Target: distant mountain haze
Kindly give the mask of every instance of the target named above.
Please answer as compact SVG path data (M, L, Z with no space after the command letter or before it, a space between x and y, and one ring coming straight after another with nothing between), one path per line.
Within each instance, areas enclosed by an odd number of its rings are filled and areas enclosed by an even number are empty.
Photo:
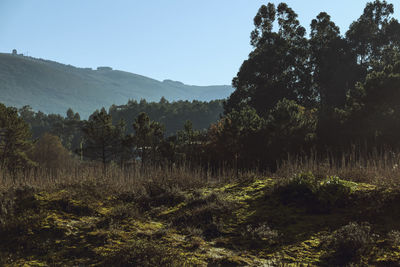
M189 100L207 101L227 98L234 89L227 85L203 86L186 85L180 82L169 80L160 81L136 74L112 69L111 67L99 67L95 70L88 68L80 68L51 61L7 53L0 53L0 102L10 106L21 107L29 104L34 110L49 113L64 114L69 107L80 114L82 118L86 118L94 111L103 107L107 108L114 104L119 105L127 103L129 99L152 101L158 102L164 96L168 101Z

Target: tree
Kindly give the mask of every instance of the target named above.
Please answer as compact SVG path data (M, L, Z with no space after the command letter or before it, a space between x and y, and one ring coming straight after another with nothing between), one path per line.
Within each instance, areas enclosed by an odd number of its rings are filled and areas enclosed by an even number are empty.
M95 160L99 160L102 162L104 171L109 162L116 159L119 152L121 152L121 138L123 130L121 125L114 126L112 123L112 119L111 115L107 114L106 110L103 107L100 112L98 110L90 116L89 120L85 122L83 128L82 128L84 140L83 151L83 156Z
M246 107L238 111L234 110L228 114L219 121L211 126L208 132L208 143L207 148L209 156L209 161L214 162L214 164L228 164L237 170L240 168L244 168L257 167L258 160L262 158L261 154L265 147L263 145L265 142L264 136L260 135L261 131L264 126L265 121L257 113L254 108Z
M356 87L352 92L347 109L347 139L353 140L353 142L366 141L370 144L378 146L387 145L391 147L398 147L400 143L398 138L400 131L400 59L396 64L387 66L381 71L375 71L369 74L364 83L358 83Z
M292 100L283 99L277 103L275 107L270 111L266 120L264 133L268 142L267 148L268 152L265 159L272 167L278 161L283 159L289 155L296 155L305 152L309 152L316 138L316 128L317 122L316 109L307 109Z
M313 68L313 80L320 99L320 106L324 108L344 107L346 100L346 95L349 90L354 87L358 75L356 56L351 50L351 48L347 41L341 37L339 28L330 20L330 16L326 13L322 12L313 20L311 24L310 45L311 61Z
M7 169L13 171L23 167L33 165L33 162L28 157L26 153L32 148L31 134L29 128L29 127L19 115L17 109L0 104L0 166L1 170Z
M331 20L329 15L323 11L311 22L310 47L310 60L312 67L313 85L317 93L319 100L318 119L317 130L318 140L321 150L326 150L326 146L338 146L339 139L337 133L340 126L340 118L336 111L345 107L347 94L353 89L355 84L362 76L362 72L360 68L357 64L357 58L348 41L341 36L339 28Z
M308 59L307 41L305 37L305 29L300 25L295 12L284 3L279 4L277 8L270 2L267 6L263 5L259 10L254 19L255 30L251 34L251 43L255 49L249 55L248 59L244 61L232 83L235 90L224 105L225 113L226 114L232 111L241 109L244 105L248 105L254 108L259 115L265 115L268 111L274 107L277 102L284 98L296 101L306 106L314 105L315 97L311 84L311 73L309 68ZM279 28L277 32L272 32L276 17Z
M197 159L198 162L200 156L199 155L201 151L200 146L201 148L201 135L200 131L196 130L193 129L193 125L191 121L187 120L184 124L183 126L183 130L179 130L177 133L177 143L179 144L180 152L184 156L186 161L189 162L193 163Z
M82 141L82 131L81 133L82 124L79 113L75 113L70 107L66 113L66 117L59 120L51 127L51 132L59 137L66 148L71 151L75 151L79 148Z
M399 35L400 31L400 26L397 20L392 17L394 10L393 5L389 4L385 1L376 0L367 4L363 13L358 20L352 23L346 34L346 37L357 56L358 63L363 67L364 71L371 71L374 65L385 59L386 49L398 49L400 44L400 39Z
M52 170L59 169L67 168L69 163L72 163L72 158L70 154L66 148L62 144L60 138L56 136L49 133L45 133L35 144L33 150L29 154L31 159L38 163L40 167Z
M142 112L138 116L133 124L134 132L134 142L136 146L137 155L141 158L142 166L143 168L148 162L150 160L156 161L159 147L163 140L164 136L164 128L159 122L151 121L146 113ZM150 155L152 157L149 159Z

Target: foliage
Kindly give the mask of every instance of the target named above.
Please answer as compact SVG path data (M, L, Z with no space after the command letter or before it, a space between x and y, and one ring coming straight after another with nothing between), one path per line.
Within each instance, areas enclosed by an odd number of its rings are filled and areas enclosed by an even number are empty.
M150 119L159 122L165 126L166 135L169 136L176 134L182 128L186 121L191 121L194 130L202 130L207 129L210 125L218 120L221 113L223 113L222 100L216 100L208 102L197 101L195 100L191 102L185 101L168 102L164 97L158 102L148 102L144 100L139 101L131 100L126 104L117 106L114 105L110 107L110 113L115 121L122 119L126 121L127 125L132 125L136 117L142 112L146 113ZM128 128L128 133L132 133L132 129Z
M305 30L300 24L294 11L284 3L279 4L277 8L270 2L268 6L262 5L254 19L255 30L251 34L251 43L255 48L249 55L248 59L244 61L237 75L233 80L233 87L236 89L229 98L225 104L225 114L235 109L238 110L244 105L248 105L256 109L258 114L263 115L276 105L278 101L284 98L291 100L298 100L300 104L309 105L313 102L311 88L310 84L311 80L310 71L307 65L307 41L305 37ZM279 28L277 32L273 32L273 25L277 18Z
M269 112L266 120L265 135L268 136L268 150L270 157L269 161L274 161L286 157L287 155L300 153L303 151L309 151L316 137L315 135L317 122L317 117L314 109L309 110L293 101L283 99L277 103L275 107Z
M360 263L363 256L368 256L372 249L376 238L376 236L371 233L371 226L366 223L359 224L354 222L350 222L350 223L346 225L335 231L333 235L329 237L325 240L327 246L334 251L331 257L331 261L335 264L340 265L352 263Z
M348 110L349 124L357 125L357 130L347 138L354 140L361 139L380 146L385 145L392 147L398 147L399 144L397 136L400 129L398 128L400 115L400 111L398 103L400 98L399 90L400 86L400 60L393 65L388 65L381 71L373 71L368 75L364 83L358 83L354 91L352 91L352 97L350 101Z
M17 109L9 107L7 107L0 103L0 169L3 170L6 168L12 171L22 167L26 167L33 164L27 156L27 152L31 149L32 143L30 139L31 135L28 126L19 115Z
M83 122L80 118L79 113L74 113L72 109L68 109L67 112L66 117L56 114L44 114L42 111L34 112L30 106L24 106L18 110L19 114L23 119L30 127L32 134L32 139L37 139L41 137L44 133L50 133L59 137L64 147L65 147L71 151L75 151L80 148L82 137L81 127L83 126Z
M397 137L400 131L399 98L398 89L400 85L400 23L393 17L394 7L385 1L376 0L367 4L361 16L352 23L344 36L327 12L321 12L311 23L311 31L308 39L297 15L285 2L276 6L271 3L261 6L254 18L254 29L251 33L250 42L253 48L232 83L235 90L226 101L212 101L208 103L197 101L184 101L170 102L165 98L161 98L159 103L131 100L125 105L111 105L108 114L105 110L94 112L88 121L80 121L80 115L69 108L65 117L34 112L27 106L20 109L20 114L31 126L34 138L39 138L45 131L57 135L68 150L83 152L85 159L101 160L104 166L113 161L122 166L126 164L136 164L136 159L140 159L142 164L199 166L213 173L227 167L234 169L237 175L242 171L253 169L274 171L288 157L305 158L315 155L319 159L330 157L338 164L341 154L355 150L366 155L389 147L393 150L399 149L400 144ZM122 73L102 68L95 73L118 76ZM103 124L102 133L96 132L94 124ZM178 82L165 81L170 86L182 87ZM224 115L219 117L223 109Z
M159 147L164 137L164 128L159 122L151 121L147 114L143 112L139 114L135 121L133 125L134 130L134 134L133 138L136 149L137 154L140 158L143 166L145 166L148 162L150 160L156 161L159 151Z
M357 63L364 68L365 71L370 71L372 66L376 63L384 65L391 63L385 60L389 59L389 58L384 55L393 49L399 48L400 42L398 35L400 25L397 20L392 17L394 10L393 4L390 4L385 1L375 0L376 1L367 3L363 13L358 20L352 23L346 33L346 38L357 56Z
M82 129L84 136L84 144L82 150L83 155L89 159L98 160L102 162L104 169L106 166L106 164L116 159L116 157L121 150L122 138L121 136L124 131L123 130L124 125L120 124L116 126L113 125L111 115L107 114L104 108L102 110L94 113L85 124Z
M336 176L327 177L321 180L317 178L310 172L306 173L295 174L292 178L287 179L282 182L277 184L274 193L279 198L282 203L292 203L295 205L307 205L307 210L312 213L328 213L332 212L332 209L345 207L350 202L351 196L351 190L345 182Z
M131 100L125 105L118 106L114 105L110 106L109 113L113 119L113 123L116 124L122 120L129 126L133 124L135 120L141 112L145 112L153 120L165 125L165 134L169 137L178 133L187 121L191 121L193 131L199 131L207 129L210 125L218 120L220 115L223 111L221 99L209 102L193 101L192 102L186 101L168 102L164 98L157 102L148 102L144 100L139 102ZM25 106L19 109L20 116L29 124L34 139L38 138L47 132L51 133L59 137L65 147L71 151L75 151L80 149L80 145L83 138L81 129L84 123L79 114L74 112L72 109L68 109L65 117L57 114L44 114L42 111L34 112L30 106ZM132 134L135 130L131 127L126 127L124 134Z
M286 158L288 154L295 156L304 155L308 156L312 151L324 156L328 153L337 157L341 152L350 150L355 145L366 153L370 153L372 148L380 149L384 147L398 148L399 144L396 137L399 132L397 119L398 99L397 95L400 42L400 24L393 16L394 6L384 1L377 0L367 4L361 17L351 24L345 36L341 35L339 29L326 12L321 12L311 23L311 31L309 39L305 38L305 29L300 25L295 12L283 2L277 7L271 3L261 6L254 19L255 28L251 34L251 43L254 48L242 65L237 75L233 80L234 91L224 105L226 119L230 113L253 108L264 122L264 130L259 132L257 140L270 155L260 154L251 146L244 146L241 150L241 154L252 153L257 154L250 163L243 164L249 167L257 161L267 162L266 167L273 170L276 163ZM231 151L222 158L229 159L235 156L236 151ZM244 142L238 137L234 137L237 143Z
M256 243L261 242L266 243L270 245L274 245L278 243L279 243L279 235L278 231L274 230L273 230L266 224L262 224L258 226L247 225L244 232L241 233L244 238L252 240L252 242Z
M243 162L246 167L247 163L251 166L253 160L257 160L257 153L261 152L263 148L260 143L259 136L261 130L265 122L260 116L258 116L255 110L251 108L245 108L238 111L235 110L228 114L218 122L210 127L208 134L209 143L207 145L208 158L215 164L221 164L225 162L235 166L236 168L240 167L238 162Z
M0 245L0 264L35 265L74 265L78 264L108 266L200 265L217 264L261 266L260 265L284 265L345 266L351 263L362 265L396 265L399 259L399 249L392 240L397 240L398 200L400 196L397 188L378 189L370 185L360 184L332 177L321 181L310 173L299 174L286 181L291 184L305 184L316 193L327 184L340 184L352 190L352 195L345 207L335 202L330 212L309 213L309 202L302 202L299 198L286 202L277 197L275 183L278 187L285 185L275 179L253 176L225 183L212 182L199 184L192 173L177 173L169 174L167 170L149 169L147 174L139 172L141 176L129 179L133 172L105 174L100 170L87 176L94 166L88 166L75 178L65 171L63 177L52 179L50 183L36 183L34 188L20 183L31 184L38 180L32 175L0 191L0 233L4 240ZM379 239L370 229L384 234ZM362 220L370 223L353 223Z
M61 140L58 137L48 133L45 133L35 144L32 150L29 154L29 157L34 161L41 167L47 169L54 169L52 170L60 169L69 168L72 162L72 158L68 150L62 146Z

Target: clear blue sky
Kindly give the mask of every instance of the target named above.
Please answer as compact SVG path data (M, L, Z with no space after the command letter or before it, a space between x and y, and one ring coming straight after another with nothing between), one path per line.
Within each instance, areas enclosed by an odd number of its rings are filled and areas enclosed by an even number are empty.
M188 84L202 85L221 84L229 84L250 51L249 36L253 28L252 20L259 7L269 1L253 0L140 0L0 0L0 52L9 52L15 47L19 53L26 53L30 56L52 60L81 67L111 66L115 69L123 70L151 77L159 80L168 79L178 80ZM344 34L351 22L357 19L368 1L360 0L338 0L334 1L308 0L287 0L286 3L296 11L303 26L308 29L311 21L320 11L327 11ZM395 7L395 17L399 19L400 2ZM276 4L282 1L270 1Z

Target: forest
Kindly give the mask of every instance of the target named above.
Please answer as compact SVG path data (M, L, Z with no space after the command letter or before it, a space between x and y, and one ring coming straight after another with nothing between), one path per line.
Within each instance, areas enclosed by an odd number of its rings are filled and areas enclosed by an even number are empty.
M311 21L309 35L299 21L296 13L286 3L262 5L255 16L250 41L253 48L231 83L235 89L228 99L208 102L194 101L168 102L164 97L158 102L130 101L126 104L97 110L86 120L81 120L80 115L69 108L65 116L35 112L28 106L18 109L0 104L0 187L5 191L0 196L0 234L10 240L0 245L0 264L46 266L56 262L61 265L132 266L278 266L284 264L319 266L395 266L400 264L400 211L397 204L400 197L399 168L400 158L400 22L394 18L394 5L377 0L366 4L362 14L343 34L325 11Z

